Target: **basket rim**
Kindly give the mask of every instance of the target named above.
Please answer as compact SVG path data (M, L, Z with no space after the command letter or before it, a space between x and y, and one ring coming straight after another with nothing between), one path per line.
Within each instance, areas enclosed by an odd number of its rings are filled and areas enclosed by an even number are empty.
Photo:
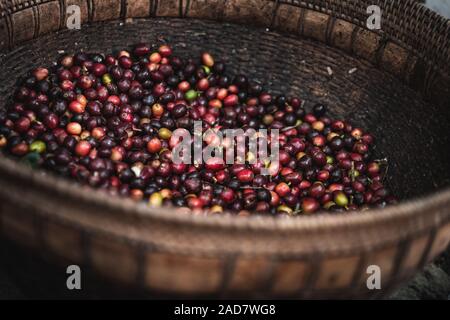
M111 215L119 213L120 214L134 215L144 219L154 219L171 223L179 223L205 227L215 227L239 229L278 230L289 230L296 231L315 229L323 229L331 227L359 226L389 222L399 218L407 219L427 214L427 209L445 204L450 204L450 186L433 191L432 193L403 201L396 205L392 205L381 209L370 209L364 212L358 211L338 215L324 214L315 214L308 216L303 216L287 219L282 219L270 216L262 216L236 217L229 214L224 214L205 217L191 214L181 214L169 208L160 208L156 209L148 207L144 202L138 203L131 200L118 197L112 197L104 192L80 185L73 181L51 174L42 175L42 170L35 170L2 155L0 159L0 174L7 173L24 181L31 180L35 186L54 191L71 199L80 199L88 203L100 205L105 209L112 208ZM434 20L448 23L450 20L420 3L407 0L411 5L425 12ZM0 9L0 14L4 14L8 10ZM143 17L147 19L152 17Z
M450 202L450 186L431 194L414 198L383 208L372 208L363 212L359 210L338 215L323 213L316 213L311 215L286 218L282 218L271 216L237 216L226 213L210 216L180 213L170 207L152 208L142 202L137 203L130 199L117 196L112 197L105 192L81 185L43 170L36 170L2 155L0 159L0 174L5 171L24 181L30 180L36 186L55 191L60 195L64 195L74 200L81 200L91 204L100 205L105 209L114 209L107 214L121 218L136 217L140 219L149 219L169 223L189 225L197 227L217 227L225 229L278 231L278 230L299 232L300 231L323 230L333 227L359 227L377 224L384 224L392 222L397 219L409 219L430 213L426 209Z

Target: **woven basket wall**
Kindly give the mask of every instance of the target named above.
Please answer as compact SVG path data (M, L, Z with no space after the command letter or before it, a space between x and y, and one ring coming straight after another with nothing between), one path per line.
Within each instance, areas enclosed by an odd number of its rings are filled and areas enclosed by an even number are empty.
M90 267L112 280L132 286L189 295L236 295L266 297L377 297L408 278L447 247L450 240L450 153L449 149L450 97L450 25L448 21L413 1L351 0L270 1L264 0L121 0L60 0L10 1L0 0L0 6L0 107L6 105L17 77L38 64L48 64L58 57L58 50L72 52L78 49L109 51L144 40L151 42L169 41L180 53L191 54L206 49L232 63L231 72L245 71L268 83L275 92L299 93L311 103L321 101L333 106L333 114L343 115L368 127L380 138L380 154L392 159L392 189L409 201L386 209L338 216L324 215L289 219L184 216L165 209L156 211L126 200L114 199L55 177L32 171L4 157L0 157L0 231L3 235L53 258ZM65 29L66 8L73 3L81 7L83 26L79 32ZM366 7L374 3L383 9L382 30L368 31ZM368 265L379 265L382 271L382 291L369 291L366 286ZM325 66L331 66L334 74L329 75ZM354 68L358 70L353 76L348 71Z

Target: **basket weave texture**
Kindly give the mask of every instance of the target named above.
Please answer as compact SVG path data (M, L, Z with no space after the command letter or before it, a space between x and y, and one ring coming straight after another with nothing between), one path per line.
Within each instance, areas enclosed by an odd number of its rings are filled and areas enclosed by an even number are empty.
M166 0L59 0L9 1L1 0L0 5L0 65L1 69L0 107L6 105L16 79L34 66L57 60L59 50L71 52L79 49L109 51L141 41L170 42L178 53L191 55L207 49L231 64L230 73L245 72L265 81L273 91L299 94L311 104L320 101L333 106L332 114L348 118L369 128L379 139L379 156L388 156L391 161L392 178L389 184L396 193L410 201L386 209L338 216L322 215L292 219L217 217L208 218L180 215L166 209L154 210L127 200L111 198L61 179L30 170L4 157L0 157L0 233L51 257L92 267L107 278L133 286L190 295L230 295L292 297L350 297L375 296L379 293L366 288L367 266L374 264L382 267L383 293L409 277L446 248L450 240L450 183L449 123L450 25L448 21L413 1L351 0L270 1L264 0ZM79 32L65 29L66 8L72 4L80 5L83 25ZM374 4L381 6L383 17L381 30L368 31L366 7ZM326 66L332 67L333 75L328 74Z

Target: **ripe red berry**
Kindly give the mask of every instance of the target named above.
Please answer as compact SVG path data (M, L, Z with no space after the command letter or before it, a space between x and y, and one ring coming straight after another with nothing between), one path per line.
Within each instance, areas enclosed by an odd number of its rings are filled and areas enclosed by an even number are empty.
M280 197L284 197L285 196L290 192L290 188L285 182L281 182L275 187L275 191Z
M30 119L26 117L22 117L18 119L15 124L15 130L19 133L23 133L28 131L30 127L31 123Z
M225 107L232 107L238 104L239 100L237 95L233 94L231 94L226 97L223 102Z
M224 168L224 163L223 159L215 157L213 158L209 158L205 163L205 168L208 170L216 171L220 170Z
M59 120L58 116L55 114L51 113L46 116L45 115L44 121L43 121L46 127L50 129L54 129L58 126Z
M182 163L173 163L172 166L172 172L176 173L177 174L181 174L185 172L186 172L187 166L186 164Z
M67 132L72 135L79 135L82 131L82 126L77 122L72 122L68 124L66 128Z
M319 209L320 205L318 201L312 198L304 198L302 201L301 205L302 211L303 213L308 214L316 212Z
M237 173L237 177L239 180L240 181L245 183L250 182L252 181L254 177L254 173L251 170L247 169L243 169Z
M242 75L230 78L223 63L215 60L209 53L203 53L199 59L181 59L172 55L172 47L163 44L155 52L149 45L141 43L135 46L132 51L121 51L115 55L78 53L62 58L53 69L37 68L14 90L12 105L0 112L0 149L19 157L30 155L58 173L65 165L70 176L93 187L106 188L109 192L139 200L146 198L150 206L159 207L165 204L172 204L195 213L216 213L231 210L241 215L248 215L253 212L289 215L308 214L324 209L335 212L343 212L370 205L384 206L395 201L383 184L382 166L385 160L373 160L371 153L374 137L360 128L342 120L334 120L326 115L327 107L319 102L307 114L299 97L273 96L259 83ZM211 129L217 132L232 128L280 130L277 141L267 137L269 144L279 143L277 159L267 158L262 150L248 150L247 144L234 146L234 138L221 139L216 135L205 135L201 145L223 149L227 157L234 150L235 164L226 164L216 151L215 157L190 164L173 162L172 150L184 141L173 134L177 128L192 130L195 121L202 121L202 132Z
M91 144L88 142L83 140L78 142L75 148L75 152L77 155L81 157L85 157L90 153L91 149Z
M229 188L225 188L220 195L222 200L228 203L234 200L235 195L233 190Z
M95 76L100 77L106 73L107 71L107 69L105 65L100 63L95 63L93 66L93 70L92 70Z
M92 87L93 83L92 79L88 76L87 75L82 75L78 81L78 84L80 88L84 89L88 89Z
M161 56L166 57L170 56L172 53L172 48L171 50L170 46L166 45L161 45L163 46L160 46L158 50L161 55Z
M160 151L162 147L162 144L160 139L156 138L152 138L147 144L147 148L148 152L152 153L156 153Z

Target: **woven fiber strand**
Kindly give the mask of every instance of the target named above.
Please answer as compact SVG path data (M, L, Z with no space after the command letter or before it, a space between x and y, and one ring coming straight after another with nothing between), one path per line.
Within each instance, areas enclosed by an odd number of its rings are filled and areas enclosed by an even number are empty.
M364 29L363 11L354 9L366 5L366 1L340 1L314 1L294 3L262 1L249 1L255 6L273 14L271 18L256 16L254 23L290 33L267 32L264 28L173 17L199 17L210 14L196 1L169 1L172 5L151 1L141 3L152 16L162 15L166 18L139 19L123 25L118 21L85 24L80 32L66 30L40 35L38 27L30 37L35 39L24 44L14 39L14 33L8 34L8 46L0 62L1 69L0 106L6 106L16 79L34 66L47 65L58 57L58 50L112 51L143 40L153 43L170 42L182 56L195 55L206 49L229 63L231 73L246 72L263 81L275 93L297 94L307 99L307 108L317 101L330 105L333 115L348 118L372 131L378 139L378 157L389 157L390 187L401 197L407 199L422 197L388 209L337 216L317 216L294 219L215 217L207 218L179 215L164 209L156 211L121 199L111 199L101 193L82 188L62 179L33 172L8 159L0 158L0 185L9 187L0 189L3 205L0 214L1 233L20 242L67 260L89 265L111 279L133 285L185 294L218 293L256 295L263 291L270 296L298 296L307 297L371 295L365 287L365 264L379 264L386 273L386 289L407 278L446 247L449 239L450 200L449 151L449 111L444 88L431 85L448 73L448 61L410 49L410 43L397 37L387 29L375 34ZM211 7L226 12L221 19L242 23L252 17L252 11L240 0L222 2L211 1ZM20 23L18 16L30 8L34 12L53 1L15 1L0 22ZM106 12L95 13L96 1L88 1L89 20L115 16ZM440 25L443 20L427 11L423 11ZM401 4L385 8L388 13L403 8ZM121 5L117 18L128 14ZM425 99L431 93L440 95L430 101ZM390 23L398 25L400 18L391 17ZM446 32L439 29L437 38L446 37ZM328 75L327 66L333 70L333 75ZM295 26L287 28L288 21Z

